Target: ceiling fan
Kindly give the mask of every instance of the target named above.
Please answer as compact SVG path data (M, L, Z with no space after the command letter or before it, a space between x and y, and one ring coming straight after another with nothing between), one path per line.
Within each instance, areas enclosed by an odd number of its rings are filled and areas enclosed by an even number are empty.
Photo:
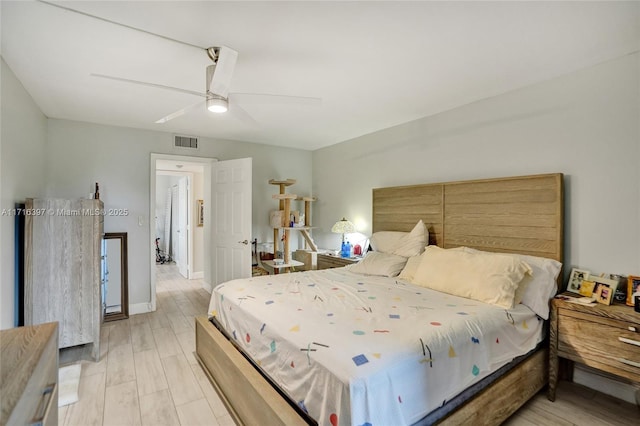
M157 120L156 123L162 124L185 114L191 110L204 106L210 111L216 113L223 113L227 112L231 103L234 115L243 121L250 123L256 123L252 117L237 104L242 97L261 97L272 103L282 103L302 105L320 105L321 98L253 93L229 93L231 80L238 56L238 52L225 46L221 47L210 47L206 49L207 55L214 63L206 67L206 92L200 92L159 84L106 75L93 73L90 76L141 85L189 94L205 98L206 99L183 108Z

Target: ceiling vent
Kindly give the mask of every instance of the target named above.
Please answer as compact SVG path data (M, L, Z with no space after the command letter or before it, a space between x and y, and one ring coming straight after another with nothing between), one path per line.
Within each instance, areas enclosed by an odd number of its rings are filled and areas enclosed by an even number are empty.
M194 137L182 136L175 135L174 138L174 147L183 148L188 148L197 149L198 147L198 139Z

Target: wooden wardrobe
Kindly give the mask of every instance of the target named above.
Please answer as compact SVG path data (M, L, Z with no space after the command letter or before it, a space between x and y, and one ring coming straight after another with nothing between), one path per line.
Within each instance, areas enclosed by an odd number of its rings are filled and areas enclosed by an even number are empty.
M103 316L101 286L101 242L103 234L104 209L101 200L85 199L72 200L58 199L27 199L25 205L24 259L25 281L24 319L27 326L55 321L59 322L59 348L92 343L91 353L95 361L99 359L100 328Z

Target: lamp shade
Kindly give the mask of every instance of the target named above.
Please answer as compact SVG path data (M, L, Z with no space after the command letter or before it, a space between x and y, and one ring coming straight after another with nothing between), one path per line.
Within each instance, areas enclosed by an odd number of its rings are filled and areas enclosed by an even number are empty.
M331 232L336 233L342 234L355 232L355 225L351 222L347 220L343 216L343 219L337 222L332 226L331 231Z

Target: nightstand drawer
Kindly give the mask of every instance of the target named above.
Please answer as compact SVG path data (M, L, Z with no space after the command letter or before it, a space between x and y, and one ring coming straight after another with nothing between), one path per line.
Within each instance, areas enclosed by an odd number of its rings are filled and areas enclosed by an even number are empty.
M317 259L317 270L325 269L336 268L342 267L356 263L361 259L353 258L344 258L330 255L326 254L318 254Z
M558 309L558 355L580 362L584 364L635 380L640 382L640 331L640 325L595 315L563 309ZM637 330L632 332L629 328Z

